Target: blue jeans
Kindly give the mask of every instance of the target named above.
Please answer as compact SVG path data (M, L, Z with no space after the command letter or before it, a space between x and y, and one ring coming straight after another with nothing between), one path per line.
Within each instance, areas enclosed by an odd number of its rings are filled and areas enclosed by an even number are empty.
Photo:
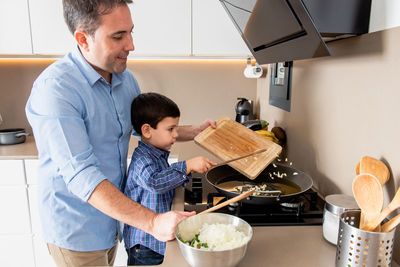
M142 245L138 244L131 248L127 249L126 250L128 254L128 265L158 265L162 263L164 258L164 256Z

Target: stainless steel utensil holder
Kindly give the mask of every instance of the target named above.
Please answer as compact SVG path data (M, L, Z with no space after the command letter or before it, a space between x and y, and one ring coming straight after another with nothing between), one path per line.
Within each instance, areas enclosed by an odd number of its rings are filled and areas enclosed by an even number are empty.
M340 220L336 256L336 267L390 267L391 265L394 241L395 230L387 233L377 232L370 232L359 229L360 211L358 210L349 210L342 213Z

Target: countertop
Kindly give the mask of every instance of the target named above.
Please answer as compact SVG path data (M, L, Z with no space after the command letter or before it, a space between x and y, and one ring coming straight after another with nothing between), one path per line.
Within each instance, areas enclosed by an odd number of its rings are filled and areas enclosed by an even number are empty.
M270 227L253 227L253 237L248 246L246 254L242 261L239 263L238 267L267 266L276 266L289 267L293 266L300 267L335 267L336 246L325 241L322 235L322 226L272 226ZM179 249L177 241L175 240L167 243L165 258L163 263L158 266L169 267L190 267L183 257ZM179 210L183 210L183 190L179 188L176 193L172 208Z
M238 267L267 266L280 266L284 267L288 266L305 267L331 267L335 266L336 247L323 239L322 232L322 226L271 226L269 227L253 227L253 237L248 246L246 254L242 261L239 263ZM0 145L0 160L15 159L38 159L38 154L33 136L28 136L25 143L14 145ZM169 267L191 267L186 262L179 249L177 241L175 240L167 243L165 258L163 263L158 266ZM172 206L172 210L184 210L184 190L180 187L176 191ZM137 139L133 137L130 143L129 153L131 154L137 143ZM392 262L392 267L400 267L394 262Z
M15 159L37 159L38 157L38 151L37 151L35 142L34 137L30 136L27 136L25 142L20 144L10 145L0 145L0 160Z
M0 160L23 159L37 159L38 157L38 152L36 146L35 141L33 136L27 136L25 142L20 144L10 145L0 145ZM132 136L129 145L128 155L132 155L132 153L134 149L137 145L137 138Z

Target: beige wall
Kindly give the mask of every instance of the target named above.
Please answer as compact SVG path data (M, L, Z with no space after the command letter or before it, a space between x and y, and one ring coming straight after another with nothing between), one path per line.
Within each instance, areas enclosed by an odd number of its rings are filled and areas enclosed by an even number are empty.
M168 96L178 104L181 110L181 124L197 124L207 119L217 119L223 115L234 118L235 114L234 109L238 97L244 97L255 100L257 80L244 78L243 71L247 64L246 60L205 60L137 60L128 62L128 67L134 74L144 92L151 91L159 92ZM0 109L4 122L0 129L19 127L25 128L30 132L32 131L25 117L24 107L34 80L53 60L23 59L0 59ZM171 153L178 154L183 159L201 154L212 157L192 142L175 144Z
M324 196L336 193L352 194L352 181L355 176L355 166L362 156L367 155L383 160L390 168L392 177L384 187L385 207L390 201L400 183L400 116L400 27L393 29L334 42L329 45L334 56L324 58L298 61L294 62L293 75L291 111L287 112L269 105L268 100L269 88L269 77L258 80L257 98L260 104L260 117L281 126L288 132L288 159L293 162L294 166L310 174L315 185ZM396 261L400 262L400 251L396 250L395 255Z

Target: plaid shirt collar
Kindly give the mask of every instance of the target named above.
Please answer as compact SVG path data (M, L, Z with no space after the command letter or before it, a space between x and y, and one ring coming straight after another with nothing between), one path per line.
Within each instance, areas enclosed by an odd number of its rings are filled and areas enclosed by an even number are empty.
M140 141L139 142L139 146L140 146L146 151L150 154L154 155L155 157L159 159L163 159L167 160L169 156L170 152L171 151L167 151L159 149L148 144L144 142Z

